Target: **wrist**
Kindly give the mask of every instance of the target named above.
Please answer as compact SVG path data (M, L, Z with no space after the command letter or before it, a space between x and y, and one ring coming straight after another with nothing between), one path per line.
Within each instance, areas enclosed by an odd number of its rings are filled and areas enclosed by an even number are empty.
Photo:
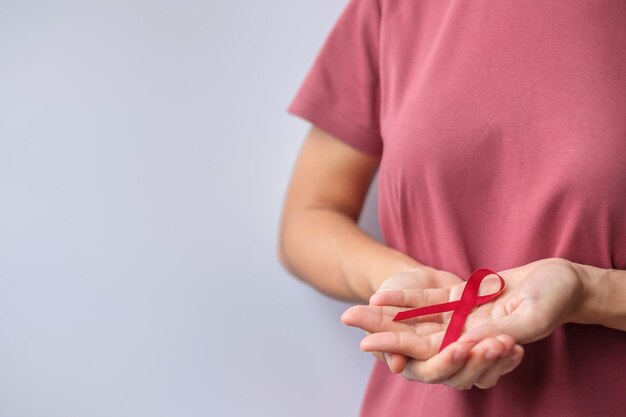
M586 303L581 303L581 311L577 322L588 324L596 324L624 331L626 331L626 304L624 300L626 296L626 270L604 269L586 265L575 264L575 265L581 272L580 276L587 289L588 297Z
M368 275L368 289L367 300L380 288L381 284L391 276L408 272L428 268L408 256L396 250L389 248L390 252L384 263L376 266L376 269L371 271Z
M606 282L607 277L610 270L604 269L582 264L571 262L571 263L582 286L582 290L579 302L577 307L569 321L574 323L585 324L597 324L601 321L603 304L605 296L601 282Z
M588 265L572 263L583 286L583 294L577 310L570 321L575 323L600 325L620 330L626 331L626 305L623 301L626 296L626 270L604 269Z

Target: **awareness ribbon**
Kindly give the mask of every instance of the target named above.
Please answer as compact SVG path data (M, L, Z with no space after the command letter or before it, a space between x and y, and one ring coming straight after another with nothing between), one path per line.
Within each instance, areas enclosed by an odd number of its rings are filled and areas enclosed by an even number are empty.
M456 301L449 302L416 308L400 312L394 316L393 321L400 321L420 316L441 313L454 310L445 334L439 351L443 350L447 345L457 340L461 334L465 322L467 317L475 306L479 306L492 300L501 295L505 288L505 281L498 273L486 268L478 268L470 276L467 281L460 299ZM500 286L499 290L491 294L478 296L479 289L482 281L485 277L492 274L496 274L500 281Z

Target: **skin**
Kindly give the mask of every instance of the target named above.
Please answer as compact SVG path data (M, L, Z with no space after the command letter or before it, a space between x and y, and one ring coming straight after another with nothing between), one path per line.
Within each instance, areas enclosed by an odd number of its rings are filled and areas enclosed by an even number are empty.
M367 333L360 346L388 364L391 370L410 380L444 384L457 389L488 388L519 365L523 357L522 344L545 337L562 323L570 322L602 325L626 331L626 271L609 270L578 264L559 258L550 258L501 272L507 283L507 289L499 298L474 310L468 318L464 335L441 352L437 352L449 319L449 313L405 322L391 322L394 312L413 307L458 299L465 284L460 278L446 271L437 271L373 239L357 226L362 205L381 158L360 152L313 125L306 137L294 168L282 210L277 255L283 266L293 275L317 290L336 299L368 304L351 307L341 316L344 324L361 328ZM480 290L490 292L488 278Z
M277 253L278 258L284 268L293 275L322 293L336 299L360 303L368 301L387 279L409 271L422 271L429 274L432 270L404 254L382 244L362 231L357 224L365 197L380 161L380 157L368 155L358 151L321 129L312 126L305 139L291 176L281 215ZM464 345L468 356L473 358L468 367L456 365L458 372L467 372L476 368L484 369L491 361L483 357L488 347L503 354L502 359L511 358L510 338L503 342L494 337L482 343L468 343ZM406 356L392 353L387 361L382 352L373 351L374 356L388 363L392 370L398 369L410 359ZM497 366L492 366L489 374L498 375L508 369L499 362ZM394 280L388 280L387 287Z
M351 302L366 302L379 287L383 280L394 274L410 270L420 265L408 256L382 244L368 235L356 225L367 193L380 161L380 157L366 155L345 144L317 127L313 126L305 139L293 170L281 213L277 255L282 265L293 275L330 297Z
M482 344L494 337L508 347L510 342L522 344L532 342L548 336L559 326L566 323L598 324L624 331L626 327L626 316L623 305L625 271L607 270L571 262L562 258L548 258L500 272L507 285L505 292L494 301L475 308L466 321L463 335L439 354L435 349L440 344L452 313L433 315L408 322L392 322L393 316L404 307L416 307L459 299L465 283L458 283L446 288L436 287L419 289L395 284L398 279L392 276L392 289L377 292L370 300L370 305L352 307L343 314L342 320L346 325L356 326L373 333L362 340L361 347L364 351L384 351L409 357L408 362L393 363L392 370L401 373L406 379L434 383L440 382L461 390L475 385L481 388L492 387L500 376L513 370L521 360L523 349L517 344L508 364L503 361L498 365L491 366L487 372L479 376L481 367L485 366L485 362L478 364L473 373L467 369L459 376L454 365L454 352L464 356L465 344ZM489 291L481 287L481 293L491 293L498 285L493 274ZM470 354L467 364L472 361ZM615 291L605 291L606 287Z
M410 350L379 349L370 345L371 339L375 342L379 336L367 337L361 342L361 348L366 351L385 351L385 361L392 372L399 373L408 380L442 384L459 389L468 389L475 385L480 388L488 388L494 385L501 376L511 371L520 363L523 356L523 350L510 336L498 335L480 340L450 346L435 358L450 314L430 316L396 323L391 320L396 313L408 307L415 307L449 301L451 296L462 288L464 281L454 274L429 268L418 268L412 271L395 275L387 279L370 299L370 306L356 306L347 310L340 319L345 324L362 328L366 333L384 331L413 334L429 338L423 343L412 345ZM433 357L430 361L424 360Z

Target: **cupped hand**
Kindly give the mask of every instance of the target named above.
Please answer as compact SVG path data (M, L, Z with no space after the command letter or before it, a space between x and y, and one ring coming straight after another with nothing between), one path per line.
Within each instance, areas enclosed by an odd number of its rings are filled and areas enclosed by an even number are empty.
M378 298L377 294L389 291L400 290L408 290L434 288L450 288L455 285L463 283L463 280L454 274L446 271L439 270L426 266L422 266L409 271L393 275L384 280L374 295L370 298L370 304L381 305L377 302ZM387 363L391 370L404 368L408 362L409 358L402 354L386 352L379 352L373 351L372 354L379 359ZM443 296L446 292L441 290L440 294ZM432 329L440 329L440 326L436 326ZM367 336L371 334L365 328Z
M519 343L528 343L547 337L559 326L571 321L582 306L584 294L583 283L574 264L564 258L547 258L498 273L505 279L508 290L490 305L479 306L468 318L467 331L459 340L468 341L477 340L497 334L504 333L511 335Z

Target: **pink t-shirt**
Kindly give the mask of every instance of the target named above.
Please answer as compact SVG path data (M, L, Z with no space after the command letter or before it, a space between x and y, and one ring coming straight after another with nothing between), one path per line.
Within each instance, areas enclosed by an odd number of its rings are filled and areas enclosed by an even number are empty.
M380 225L386 244L404 252L424 264L466 277L477 267L500 271L552 256L603 268L626 269L626 0L541 0L530 2L518 0L350 0L329 34L287 112L306 119L364 153L382 156L378 179ZM521 365L488 390L458 391L445 386L411 382L389 371L381 361L375 362L360 414L365 417L408 416L525 416L626 416L626 333L601 326L566 324L546 339L526 345L526 355Z

